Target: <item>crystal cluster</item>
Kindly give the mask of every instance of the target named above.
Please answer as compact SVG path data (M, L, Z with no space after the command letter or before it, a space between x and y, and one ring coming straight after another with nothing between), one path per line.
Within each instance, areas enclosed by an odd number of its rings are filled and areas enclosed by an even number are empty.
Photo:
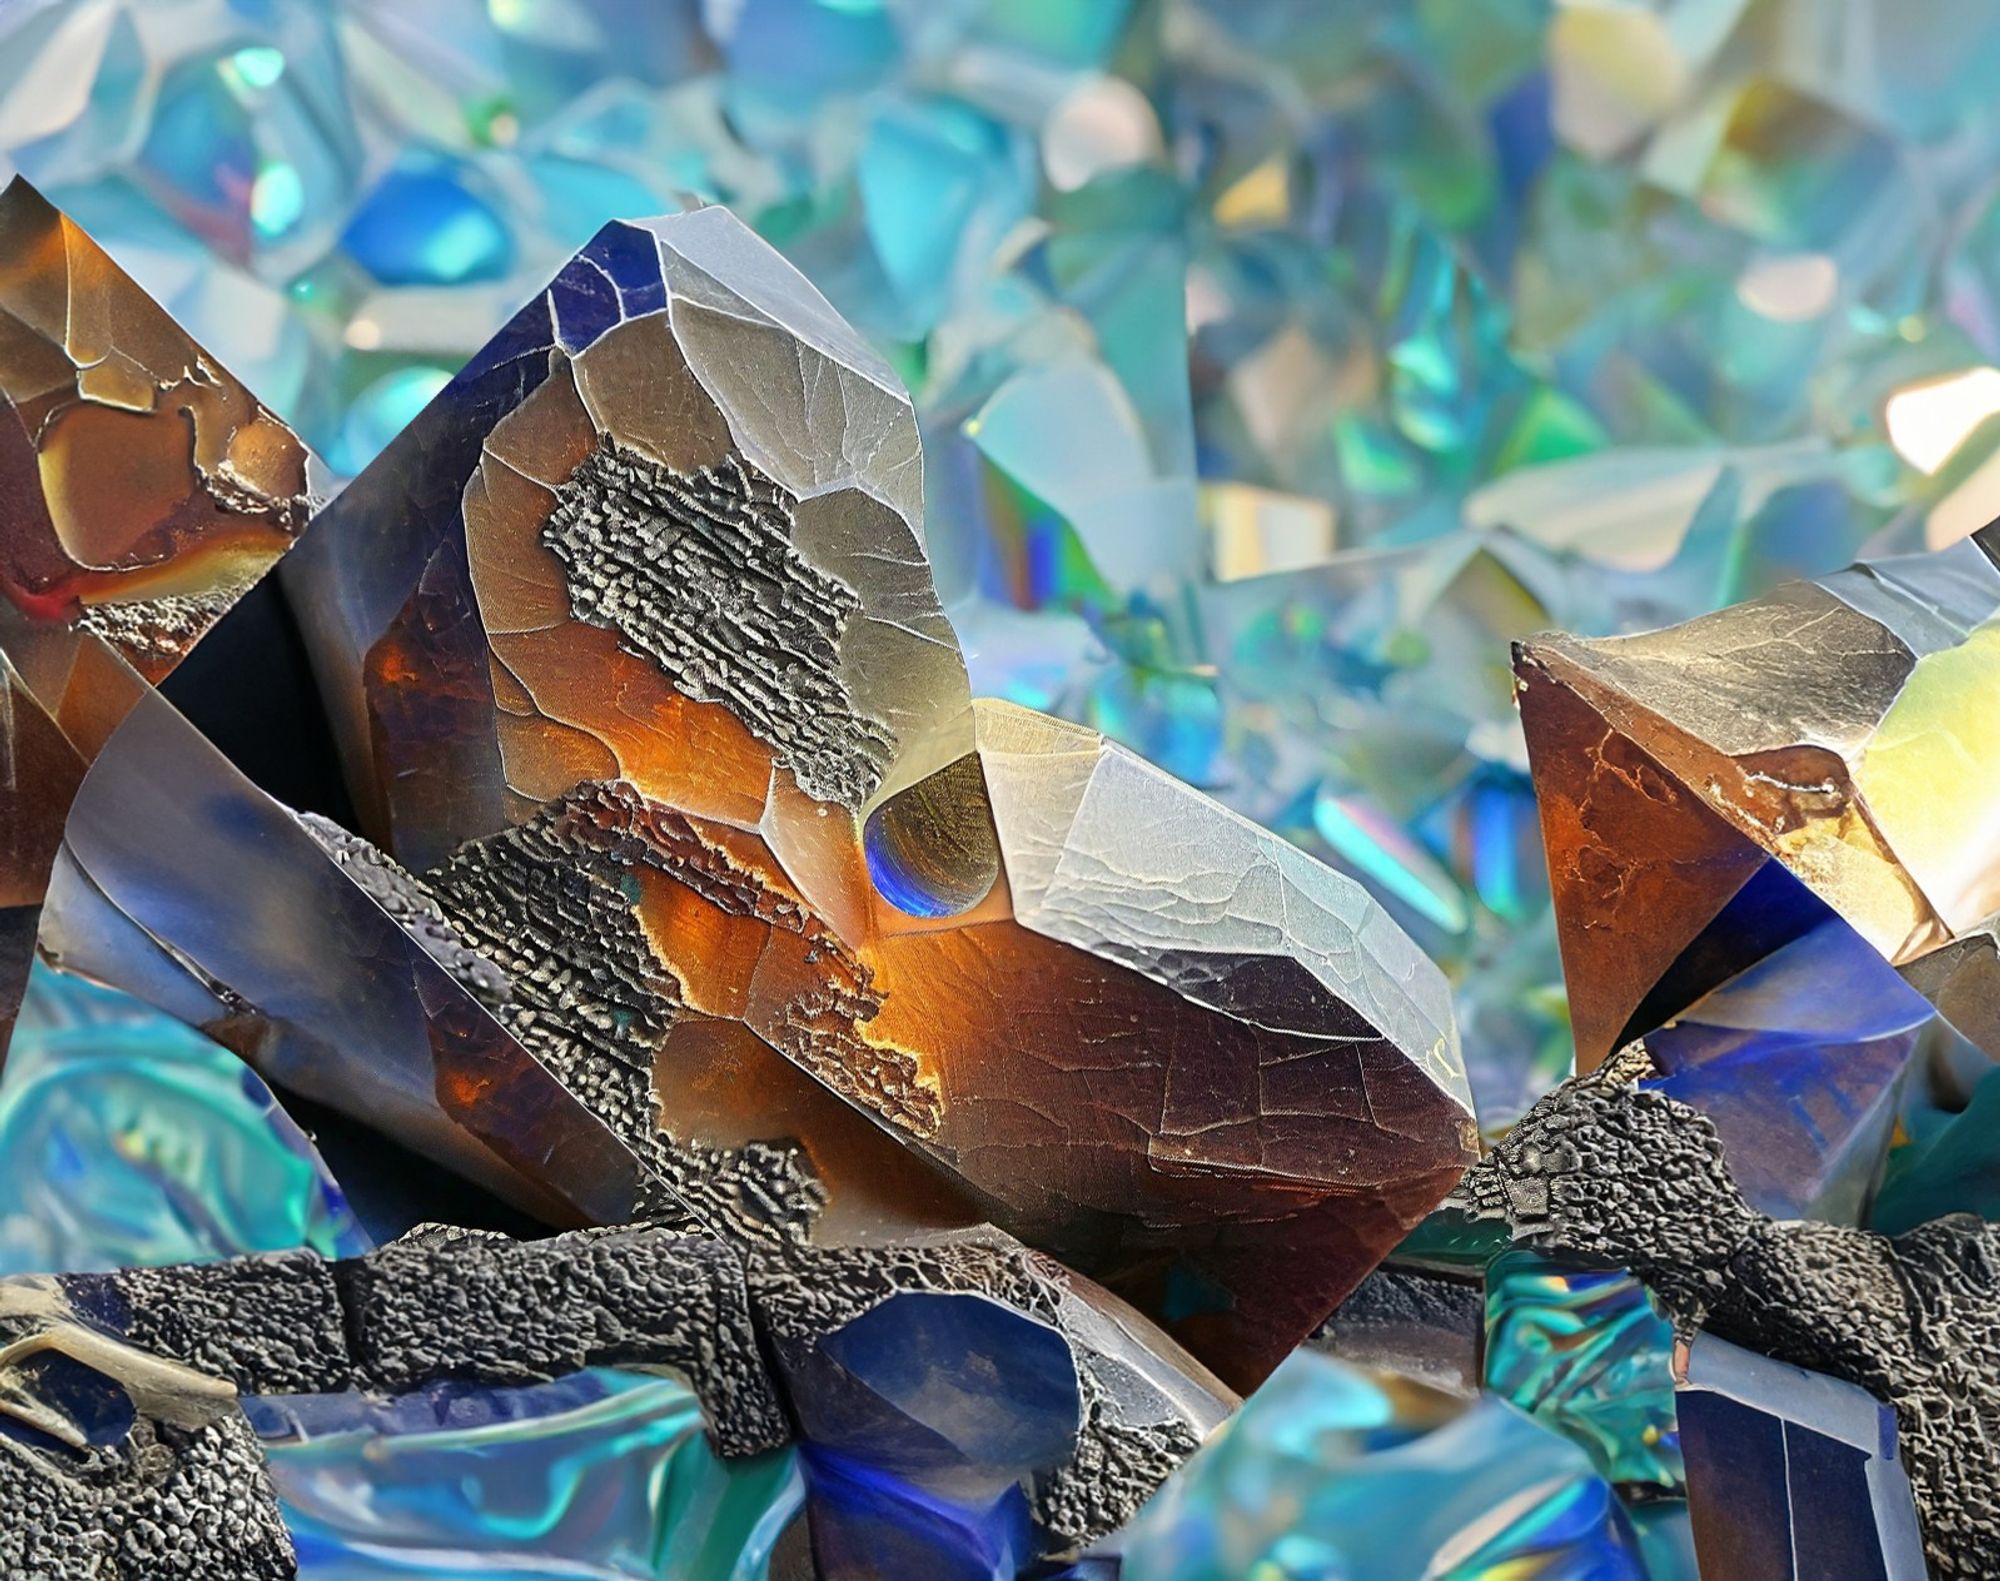
M2000 1095L2000 481L1988 79L2000 30L1962 5L1380 3L768 0L442 5L31 0L1 13L0 306L0 1572L45 1578L485 1576L528 1569L682 1581L1308 1581L1496 1574L1655 1581L2000 1574L2000 1216L1990 1119Z
M670 1367L689 1376L724 1455L778 1451L798 1436L812 1562L825 1577L878 1575L883 1564L1025 1568L1108 1535L1230 1410L1237 1398L1142 1309L1244 1385L1257 1383L1452 1185L1473 1154L1471 1109L1443 978L1360 889L1096 734L1008 704L975 704L924 558L918 429L897 381L808 285L724 209L608 228L314 522L284 575L368 839L271 799L100 638L113 713L81 778L25 764L21 788L66 812L38 936L48 956L205 1027L267 1077L455 1168L534 1216L649 1228L525 1244L489 1232L421 1230L374 1253L63 1276L11 1297L12 1414L32 1435L9 1465L32 1508L96 1498L84 1525L120 1555L225 1542L166 1520L141 1491L164 1458L200 1487L232 1476L252 1440L235 1396L402 1394L455 1381L518 1388L599 1366ZM287 1573L274 1492L266 1483L227 1555L248 1574ZM17 1566L89 1564L70 1525L38 1516L15 1537ZM85 640L87 611L24 608L22 641ZM90 1369L88 1385L45 1377L42 1354ZM47 212L17 181L9 211ZM1069 1261L1032 1254L988 1219Z
M975 688L1094 726L1361 879L1452 976L1487 1130L1502 1127L1566 1068L1570 1049L1533 806L1500 645L1548 626L1600 634L1662 624L1841 565L1872 539L1904 549L1943 544L1993 513L2000 262L1989 168L2000 126L1987 92L2000 30L1973 0L1504 2L1469 20L1444 0L1097 0L1069 7L1022 0L442 1L419 16L391 0L19 0L0 21L0 152L102 242L345 476L354 476L602 223L721 200L800 266L910 384L932 462L928 531L942 599L966 639Z

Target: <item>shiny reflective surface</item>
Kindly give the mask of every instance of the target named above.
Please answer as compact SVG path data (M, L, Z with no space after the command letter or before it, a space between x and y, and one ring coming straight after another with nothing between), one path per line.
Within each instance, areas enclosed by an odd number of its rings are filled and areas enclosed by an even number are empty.
M669 1379L599 1370L529 1389L484 1390L450 1386L376 1405L357 1397L262 1400L252 1407L306 1581L367 1581L394 1576L485 1577L513 1568L524 1553L567 1574L638 1581L764 1581L775 1541L797 1509L801 1488L789 1450L738 1463L721 1463L703 1437L700 1407L683 1384Z
M1228 1581L1253 1574L1291 1581L1349 1573L1398 1581L1443 1573L1644 1580L1635 1534L1607 1484L1595 1474L1581 1449L1490 1396L1468 1404L1303 1351L1290 1359L1215 1441L1190 1463L1120 1538L1125 1577L1148 1581Z
M327 1256L354 1255L369 1244L311 1142L235 1055L137 1000L35 967L0 1090L0 1274L86 1270L155 1265L307 1246Z
M364 827L417 874L397 877L491 980L490 1009L643 1166L640 1182L721 1235L834 1243L989 1218L1129 1298L1241 1387L1257 1382L1445 1191L1471 1153L1471 1102L1443 977L1364 890L1093 731L972 692L923 539L920 428L895 374L799 274L723 208L604 228L322 514L283 577L325 692ZM530 1184L579 1203L607 1188L554 1174L578 1160L548 1159Z
M1588 1062L1687 1009L1692 998L1791 943L1803 953L1790 972L1801 985L1788 1019L1763 989L1739 979L1734 992L1772 1032L1791 1021L1807 1047L1826 1041L1831 1013L1855 1048L1841 1061L1849 1108L1862 1112L1886 1090L1901 1062L1894 1043L1919 1024L1904 998L1865 963L1839 975L1854 1003L1839 1011L1808 987L1813 966L1845 948L1843 927L1918 988L1968 1039L1992 1041L1996 993L1987 920L2000 885L1988 751L2000 675L1988 661L2000 598L2000 527L1933 554L1860 565L1659 633L1609 640L1539 639L1518 650L1523 712L1538 782L1581 1055ZM1759 970L1775 982L1788 968L1775 956ZM1803 936L1830 914L1832 926L1816 944Z
M1620 1486L1641 1484L1669 1493L1682 1488L1683 1476L1674 1399L1673 1330L1639 1281L1621 1272L1569 1266L1526 1252L1508 1252L1487 1267L1485 1387L1584 1447L1603 1476Z
M79 228L19 177L0 190L0 639L0 958L0 1045L25 987L37 918L66 813L87 765L146 684L167 676L223 612L288 548L309 513L309 454L290 429L208 354Z
M1453 7L1361 0L1324 15L1277 0L933 8L791 0L628 8L576 0L456 6L430 27L383 3L74 0L14 7L6 26L0 147L339 467L354 475L410 414L408 391L455 369L605 221L667 211L687 192L725 201L801 266L910 381L933 458L930 542L978 689L1089 722L1360 877L1451 971L1489 1129L1519 1112L1566 1064L1560 977L1498 644L1549 627L1600 633L1654 627L1843 563L1873 534L1906 549L1963 537L2000 501L1972 373L2000 361L1989 80L2000 32L1971 0L1926 0L1915 26L1885 0L1858 0L1769 28L1737 0L1658 15L1527 0L1464 21Z

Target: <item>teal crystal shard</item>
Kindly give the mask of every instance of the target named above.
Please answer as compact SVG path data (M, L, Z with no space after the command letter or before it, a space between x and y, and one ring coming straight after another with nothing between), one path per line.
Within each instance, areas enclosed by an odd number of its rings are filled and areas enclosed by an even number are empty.
M1870 1210L1869 1225L1885 1233L1896 1234L1951 1212L1971 1212L1989 1220L2000 1220L2000 1089L2000 1074L1981 1058L1978 1080L1963 1108L1955 1112L1928 1107L1914 1110L1909 1117L1910 1139L1889 1154L1886 1179Z
M1583 1450L1493 1396L1469 1403L1303 1350L1289 1359L1229 1425L1177 1474L1116 1543L1123 1557L1122 1581L1320 1581L1329 1577L1367 1577L1371 1581L1419 1581L1425 1577L1499 1575L1565 1581L1646 1581L1637 1540L1610 1487L1593 1470Z
M979 689L1097 726L1359 876L1453 973L1487 1129L1517 1115L1568 1063L1560 977L1506 676L1464 655L1548 626L1605 634L1664 624L1840 564L1869 538L1901 549L1958 537L1993 514L1995 437L1966 378L2000 357L1990 160L2000 136L1982 102L2000 25L1966 0L1930 0L1921 25L1897 26L1878 3L1807 8L1778 27L1736 2L1656 8L1523 1L1480 8L1363 0L1322 11L1278 0L930 7L796 0L635 8L588 0L457 6L421 25L396 6L49 0L0 20L0 160L19 166L348 475L602 224L702 198L728 201L870 335L913 390L930 455L930 546ZM1944 380L1942 439L1908 426L1896 401Z
M0 1274L81 1271L166 1264L306 1247L329 1257L357 1255L371 1244L308 1137L236 1055L140 1001L36 965L0 1083Z
M1584 1448L1602 1475L1622 1487L1637 1485L1669 1493L1680 1490L1684 1480L1675 1410L1672 1327L1642 1285L1627 1273L1562 1263L1531 1252L1506 1252L1489 1264L1486 1275L1486 1387Z
M800 1506L801 1487L790 1449L730 1463L720 1460L705 1438L700 1404L684 1384L670 1378L598 1369L547 1384L509 1390L440 1385L424 1393L376 1403L359 1396L264 1399L251 1406L305 1581L374 1581L413 1576L472 1581L519 1570L528 1555L539 1573L586 1575L602 1581L766 1581L774 1546Z

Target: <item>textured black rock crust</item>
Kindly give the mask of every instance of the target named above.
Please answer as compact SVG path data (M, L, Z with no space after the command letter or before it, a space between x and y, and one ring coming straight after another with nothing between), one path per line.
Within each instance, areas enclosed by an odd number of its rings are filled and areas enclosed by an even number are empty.
M720 1453L746 1455L789 1443L795 1434L784 1391L822 1339L903 1291L962 1293L1003 1303L1066 1334L1076 1364L1081 1417L1069 1460L1034 1477L1031 1495L1052 1547L1068 1554L1123 1524L1197 1446L1202 1432L1175 1413L1133 1409L1125 1398L1136 1369L1161 1366L1115 1323L1093 1316L1063 1267L988 1228L879 1248L734 1247L728 1242L637 1224L522 1242L489 1232L426 1227L365 1257L330 1263L304 1252L34 1281L0 1281L0 1293L53 1291L56 1300L19 1301L0 1325L0 1342L62 1326L111 1337L133 1352L178 1363L253 1395L408 1391L445 1379L523 1386L601 1364L669 1368L690 1379ZM121 1443L74 1451L19 1426L6 1401L34 1395L35 1378L17 1368L0 1370L0 1576L281 1578L293 1574L290 1549L253 1435L226 1395L204 1407L212 1419L178 1427L137 1414ZM93 1375L105 1395L121 1386L115 1377Z
M792 545L796 499L734 458L691 475L677 473L607 438L564 482L540 538L565 566L571 610L578 620L615 631L628 648L652 660L686 696L726 706L791 769L807 794L858 809L879 784L895 746L886 728L860 711L841 673L840 638L862 605L855 591L806 561Z
M1965 1214L1940 1219L1896 1237L1819 1223L1775 1221L1748 1206L1731 1177L1713 1124L1698 1111L1635 1083L1652 1070L1642 1045L1633 1045L1596 1072L1567 1082L1537 1104L1448 1199L1446 1208L1509 1222L1517 1239L1541 1248L1590 1257L1628 1268L1654 1290L1682 1330L1705 1329L1752 1350L1859 1385L1894 1407L1932 1569L1940 1580L2000 1576L2000 1227Z

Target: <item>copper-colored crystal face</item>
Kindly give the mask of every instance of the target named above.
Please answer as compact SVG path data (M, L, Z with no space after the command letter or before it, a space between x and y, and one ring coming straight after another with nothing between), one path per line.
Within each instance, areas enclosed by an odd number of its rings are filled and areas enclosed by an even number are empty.
M1685 1008L1685 998L1745 965L1696 941L1759 869L1775 864L1899 969L1964 1033L2000 1053L1991 944L2000 897L2000 526L1934 555L1861 566L1656 634L1597 641L1552 636L1523 645L1516 657L1523 712L1543 822L1581 1064L1592 1066L1628 1037Z
M78 228L18 178L0 194L0 674L9 706L0 712L0 754L9 763L0 868L9 921L0 936L0 1053L28 965L41 901L80 776L147 685L164 677L220 615L284 552L306 519L307 452L298 439L202 350Z
M216 618L283 553L306 519L306 450L292 433L212 360L78 228L17 179L0 197L0 518L0 592L35 620L78 621L101 634L150 680L161 677Z

